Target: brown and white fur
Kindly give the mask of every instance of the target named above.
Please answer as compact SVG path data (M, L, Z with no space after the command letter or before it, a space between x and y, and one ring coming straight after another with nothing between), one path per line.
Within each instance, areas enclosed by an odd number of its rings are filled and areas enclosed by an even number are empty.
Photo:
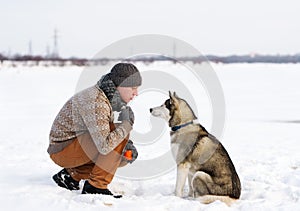
M167 99L163 105L150 109L151 114L154 116L164 118L168 123L172 130L170 133L171 137L171 146L173 154L177 164L177 178L176 182L175 195L179 197L183 197L183 189L187 178L188 178L189 190L189 196L196 198L203 203L210 203L216 200L224 201L228 206L234 201L240 197L241 191L241 186L240 181L234 166L227 152L221 143L212 135L208 133L204 127L199 124L195 123L196 117L188 103L184 100L178 97L175 92L173 94L169 91L169 99Z

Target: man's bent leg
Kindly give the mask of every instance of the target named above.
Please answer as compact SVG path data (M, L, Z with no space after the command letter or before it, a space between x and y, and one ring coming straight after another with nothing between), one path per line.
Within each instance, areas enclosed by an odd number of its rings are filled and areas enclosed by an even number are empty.
M89 183L93 186L97 188L106 189L108 184L111 182L114 176L116 171L120 164L121 160L121 154L128 140L124 139L115 149L106 155L99 154L96 161L95 165L88 180Z
M60 166L66 169L69 174L77 181L79 181L82 179L88 179L90 176L90 174L94 167L94 161L98 154L99 154L95 146L89 133L85 133L85 134L78 136L73 142L60 152L53 154L50 156L53 161Z

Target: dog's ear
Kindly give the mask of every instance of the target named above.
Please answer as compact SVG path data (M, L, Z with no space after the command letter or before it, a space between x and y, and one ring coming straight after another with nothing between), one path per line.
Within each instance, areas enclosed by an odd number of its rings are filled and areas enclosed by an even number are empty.
M176 93L175 91L173 95L175 98L179 98L177 94Z
M176 94L174 91L172 95L172 93L173 92L169 91L170 101L171 99L171 104L176 104L177 102L177 100L175 96Z
M173 100L174 102L174 93L173 95L171 91L169 91L169 96L172 102Z
M169 96L171 100L172 97L172 93L173 92L169 91Z

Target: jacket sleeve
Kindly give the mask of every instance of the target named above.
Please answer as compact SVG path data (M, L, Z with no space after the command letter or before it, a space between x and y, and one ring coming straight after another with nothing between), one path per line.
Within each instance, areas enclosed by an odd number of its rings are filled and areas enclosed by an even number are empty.
M87 103L86 101L78 107L78 111L82 119L94 142L97 148L100 153L105 155L110 152L123 141L132 129L132 127L129 122L124 122L120 124L112 131L110 131L110 125L112 113L111 108L108 101L96 99L93 99L93 100Z

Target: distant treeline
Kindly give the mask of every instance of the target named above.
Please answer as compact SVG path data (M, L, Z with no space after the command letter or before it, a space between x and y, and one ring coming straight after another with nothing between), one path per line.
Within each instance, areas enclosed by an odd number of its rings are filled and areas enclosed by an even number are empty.
M228 56L222 56L224 57L209 55L207 56L208 60L215 62L228 63L300 63L300 54L295 54L297 55L252 55L254 56L248 55L244 55L240 56L236 55Z
M163 56L140 56L128 59L118 58L99 58L95 59L75 58L76 57L68 58L62 58L58 57L54 58L45 57L41 56L18 55L11 57L7 57L1 54L0 55L0 62L2 63L6 61L29 63L32 65L47 64L53 64L62 66L67 65L75 65L79 66L94 65L104 65L109 62L120 61L125 61L140 62L149 63L157 61L171 61L175 63L178 62L187 62L200 63L205 62L208 60L212 62L219 63L300 63L300 54L292 55L241 55L221 56L217 56L211 55L195 57L180 57L174 58Z

